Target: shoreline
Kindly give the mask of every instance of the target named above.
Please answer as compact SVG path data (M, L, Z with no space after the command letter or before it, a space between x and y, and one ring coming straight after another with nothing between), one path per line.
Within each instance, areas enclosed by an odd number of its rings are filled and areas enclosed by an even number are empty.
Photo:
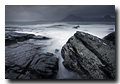
M6 38L5 40L8 45L5 46L5 78L8 79L38 79L51 78L49 79L55 78L58 70L58 59L55 55L55 54L47 52L47 53L42 52L41 49L41 48L45 46L41 45L35 45L33 44L35 40L46 40L50 39L50 38L43 36L36 36L32 34L15 33L13 31L12 33L8 33L6 34ZM8 43L9 42L11 43Z
M43 52L41 49L45 46L43 45L36 45L35 46L34 41L39 40L39 41L53 39L48 37L42 36L36 36L32 34L14 33L15 32L9 33L7 33L6 36L7 39L5 40L14 40L13 43L9 43L11 44L5 46L5 78L8 79L45 79L43 78L48 79L50 78L55 79L87 79L85 78L89 79L89 77L87 78L84 74L84 76L78 73L77 71L69 69L65 64L64 65L65 60L63 56L63 54L63 47L61 52L57 49L56 48L54 53L48 52ZM42 61L42 59L45 59L50 61L45 62L39 64L39 61ZM114 35L109 34L109 35L104 38L105 39L109 40L110 37ZM43 69L42 69L37 66L41 66L42 64ZM105 41L103 42L110 43L106 41ZM62 57L63 57L63 62L62 60L61 56ZM51 68L46 68L46 66L49 67ZM49 59L54 60L52 61L49 60ZM111 46L111 44L108 45ZM62 55L60 55L61 53L62 53ZM44 74L47 73L48 73L49 74ZM13 76L10 75L13 74ZM68 39L68 41L67 44L69 41ZM35 66L37 67L32 67ZM39 71L37 70L40 69ZM16 41L17 39L17 43ZM114 47L113 49L115 49ZM19 41L21 42L18 42ZM45 56L42 56L43 55ZM47 72L46 71L47 69Z
M5 40L7 41L5 41L7 45L5 47L7 52L5 52L8 57L10 53L7 53L8 51L10 52L12 50L16 50L18 51L15 52L13 51L11 53L15 53L19 52L22 53L27 54L31 53L29 51L29 50L33 49L32 53L36 54L36 52L39 52L38 55L41 56L41 54L43 55L47 55L44 57L48 57L46 56L50 54L46 54L49 53L53 54L54 58L59 60L58 62L54 64L56 66L57 63L57 69L56 67L55 71L56 69L55 74L51 72L55 76L52 78L57 79L55 78L60 79L83 79L85 78L76 73L78 72L72 70L72 71L66 68L63 64L61 60L63 60L62 56L61 55L61 51L62 47L61 49L59 48L60 46L63 47L58 43L61 43L61 40L65 40L66 39L62 38L60 40L58 35L58 37L49 38L49 37L38 35L23 33L18 33L13 30L10 30L10 32L7 32L5 35ZM29 64L28 65L32 63L34 57L33 58L29 58L29 59L33 59L29 62L25 62ZM35 69L31 70L35 72L35 73L39 73L40 72L35 70ZM114 30L114 28L110 28L107 30L112 31ZM23 49L23 51L19 50L16 48ZM69 32L68 36L70 37L71 35ZM16 57L17 55L13 54L13 55L13 59L15 55ZM31 72L29 69L28 69L29 73L30 71L29 76ZM24 48L28 50L26 51L24 51ZM46 78L48 77L45 77L45 73L43 78ZM15 69L15 72L19 70ZM35 75L34 73L34 77L38 77ZM63 73L66 76L62 76ZM43 57L42 59L47 59ZM15 74L17 73L13 73L13 71L12 70L12 73ZM18 53L18 56L22 56L21 55L19 55ZM60 26L62 25L58 25L58 27ZM17 66L13 66L11 67L15 67ZM25 72L23 75L25 76ZM26 77L22 77L23 79ZM110 42L105 41L108 43ZM25 52L29 52L30 53L27 53ZM8 60L10 59L5 58ZM76 31L75 28L74 31ZM39 58L39 57L37 58L38 60ZM13 63L15 61L14 59ZM69 74L69 75L66 74L70 73ZM20 78L18 77L17 77L18 79ZM62 26L64 27L63 24ZM30 46L32 47L27 47ZM20 69L19 66L18 68ZM50 71L49 69L48 72ZM29 78L27 75L26 76ZM57 39L55 38L57 38L59 39ZM23 54L22 57L23 56L24 56ZM61 67L61 71L60 69ZM110 45L111 47L111 44ZM37 46L39 47L36 47ZM18 58L17 59L18 61ZM23 70L24 72L24 69ZM7 73L8 75L8 72Z

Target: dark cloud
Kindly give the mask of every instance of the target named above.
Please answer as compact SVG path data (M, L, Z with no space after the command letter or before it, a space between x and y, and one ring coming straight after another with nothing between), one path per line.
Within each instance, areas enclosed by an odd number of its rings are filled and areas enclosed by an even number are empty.
M98 17L103 16L108 14L114 16L115 16L115 6L113 5L6 5L5 8L5 19L6 21L17 20L49 20L47 21L52 20L59 20L65 17L70 14L72 14L83 17Z

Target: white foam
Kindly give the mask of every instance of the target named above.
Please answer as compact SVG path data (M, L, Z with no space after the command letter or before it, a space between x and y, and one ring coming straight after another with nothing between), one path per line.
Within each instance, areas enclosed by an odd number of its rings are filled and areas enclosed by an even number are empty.
M62 47L67 41L71 36L73 36L76 31L82 31L88 33L89 33L96 36L100 38L102 38L108 34L109 33L115 30L109 30L109 28L115 28L115 25L110 25L98 24L90 25L86 24L88 25L84 25L76 24L81 26L79 27L81 28L76 29L72 28L76 25L75 24L59 23L48 23L50 24L46 23L48 24L44 24L30 25L24 25L24 27L28 27L26 30L26 28L24 29L23 27L23 31L18 31L16 32L23 33L27 33L31 34L40 35L46 36L52 38L52 39L44 41L40 41L40 42L36 44L40 45L38 44L42 45L46 45L47 46L42 48L42 50L45 52L51 52L56 54L56 55L59 59L59 69L57 77L59 79L68 78L72 77L76 75L76 73L68 71L62 64L63 59L62 59L60 51ZM57 53L55 53L55 49L59 49L59 52ZM63 25L61 26L55 26L57 25Z

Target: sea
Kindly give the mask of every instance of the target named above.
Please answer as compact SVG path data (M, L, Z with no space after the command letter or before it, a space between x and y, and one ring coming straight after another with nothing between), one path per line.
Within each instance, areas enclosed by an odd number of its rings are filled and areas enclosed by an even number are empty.
M37 40L33 42L32 39L28 41L35 43L33 44L38 45L44 45L44 48L43 46L42 51L46 53L46 52L50 52L55 54L59 59L59 68L57 76L57 79L67 79L72 78L77 75L77 73L70 71L65 68L62 63L63 61L61 54L61 49L62 47L67 41L71 36L73 36L76 31L80 31L88 33L98 37L102 39L102 38L110 33L115 31L115 22L47 22L29 21L15 21L17 22L10 21L12 22L8 21L10 22L5 22L5 33L15 31L13 32L24 33L39 35L45 36L51 38L50 40ZM79 26L79 28L72 28L76 26ZM56 48L58 52L55 52Z

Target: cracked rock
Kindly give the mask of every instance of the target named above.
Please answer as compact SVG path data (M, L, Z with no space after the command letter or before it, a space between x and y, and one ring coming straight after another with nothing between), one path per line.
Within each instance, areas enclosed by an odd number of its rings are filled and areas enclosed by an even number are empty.
M114 79L115 77L115 49L110 46L109 44L103 42L105 42L104 40L92 35L82 32L78 31L69 39L68 40L64 46L62 47L61 54L63 58L64 59L63 64L67 69L77 72L79 75L83 76L83 79Z

